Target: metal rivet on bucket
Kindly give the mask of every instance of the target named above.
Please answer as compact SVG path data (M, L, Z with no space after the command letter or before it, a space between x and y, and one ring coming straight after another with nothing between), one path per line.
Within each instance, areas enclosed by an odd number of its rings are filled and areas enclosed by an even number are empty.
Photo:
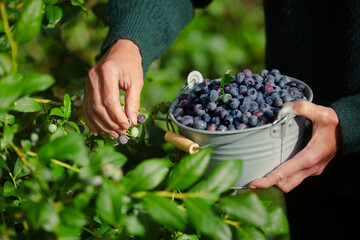
M303 117L294 115L291 106L285 107L281 110L276 121L272 123L257 127L241 130L236 130L223 132L200 130L184 126L175 119L172 113L179 100L178 98L185 89L191 90L190 86L183 85L176 98L172 103L168 113L171 121L177 125L180 133L184 137L190 140L190 146L201 149L201 148L212 147L211 160L206 175L219 163L232 159L241 159L243 163L241 176L232 188L237 189L247 188L248 184L255 179L263 177L279 165L294 156L303 146L303 135L305 127L305 118ZM309 86L298 79L290 78L295 82L304 84L305 88L304 93L310 103L313 98L313 93ZM166 140L171 142L171 137ZM199 147L191 144L196 143Z

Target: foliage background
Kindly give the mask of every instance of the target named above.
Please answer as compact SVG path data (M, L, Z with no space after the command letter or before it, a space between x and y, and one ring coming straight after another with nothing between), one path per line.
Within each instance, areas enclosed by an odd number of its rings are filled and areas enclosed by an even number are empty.
M264 68L264 50L265 42L263 16L261 1L215 0L208 8L196 11L196 15L192 22L183 30L169 50L160 58L154 62L147 73L141 101L144 108L151 112L154 105L161 107L158 103L171 101L185 81L188 73L193 70L199 70L204 76L212 79L217 78L230 69L234 74L248 67L256 72ZM89 69L96 63L95 59L100 50L101 42L105 39L108 29L106 25L106 0L91 0L87 1L71 0L72 7L68 1L44 0L47 5L55 4L63 10L60 22L53 27L48 27L50 22L44 17L42 30L35 38L22 44L18 52L18 72L25 77L35 73L47 73L57 80L50 90L31 97L47 98L60 102L64 101L65 105L78 104L82 101L83 86ZM35 185L26 185L28 178L29 172L21 173L13 186L6 175L11 160L1 161L2 190L5 200L1 197L1 208L12 207L17 197L29 201L26 214L35 216L29 224L37 223L39 228L46 226L57 232L55 222L45 225L36 218L37 211L50 210L46 213L40 213L52 220L61 211L61 222L69 213L70 218L78 214L78 230L84 223L84 214L78 209L70 208L50 211L52 198L64 198L61 183L64 177L70 177L71 181L67 183L70 187L81 191L83 187L76 175L53 164L48 165L41 163L32 167L36 168L40 166L46 170L56 173L59 181L52 182L54 188L60 187L51 193L55 196L41 196L39 188L27 196L20 190L15 190L17 184L26 190L32 189ZM129 160L123 169L125 173L142 161L154 157L160 158L173 157L174 146L163 142L163 134L159 134L159 126L164 132L164 124L156 121L154 128L149 126L147 144L136 142L117 147L116 151L121 153ZM31 137L33 133L39 133L43 150L38 160L35 152L30 158L33 164L62 142L67 149L66 138L75 142L85 136L69 135L60 141L61 137L55 137L38 127L39 113L17 113L15 118L20 120L18 133L14 138L15 143ZM117 191L116 184L107 182L101 190L97 202L116 200ZM274 201L276 205L282 205L281 195L274 189L255 192L260 196ZM72 120L78 120L77 111L72 111L75 116L59 119L48 116L46 121L67 125ZM0 34L0 52L10 52L10 46L5 34ZM100 137L96 139L86 136L86 144L101 143ZM6 144L2 156L12 157L13 153ZM9 11L10 20L15 21L18 16L16 11ZM94 211L90 211L89 217L95 215L92 220L96 223L101 223ZM37 203L30 198L44 197L37 208L33 208ZM24 4L22 0L7 0L11 5ZM110 152L114 156L120 155L105 147L96 151ZM100 206L95 207L103 218L105 209ZM18 165L19 160L15 159L15 166L10 167L15 173ZM81 11L81 7L73 8L82 2L87 11ZM52 109L43 105L43 110L47 115ZM104 224L107 230L112 228L105 224L113 221L105 219ZM4 120L4 129L10 129L8 123ZM15 219L15 226L22 225L20 220ZM76 198L81 194L67 200L70 204ZM104 228L102 224L97 230L99 234ZM80 148L79 152L85 149L79 142ZM94 186L86 185L89 189L94 190ZM5 130L2 139L6 140ZM6 229L4 222L1 230ZM15 135L16 130L8 135ZM116 215L113 210L110 216ZM9 204L8 199L14 200ZM110 192L106 194L106 187ZM5 194L5 189L10 190ZM47 235L50 239L53 235Z

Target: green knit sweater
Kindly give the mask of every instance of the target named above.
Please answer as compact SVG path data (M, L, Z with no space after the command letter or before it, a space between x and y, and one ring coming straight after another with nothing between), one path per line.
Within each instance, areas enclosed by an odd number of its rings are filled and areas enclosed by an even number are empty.
M360 150L360 0L337 1L319 0L264 0L267 42L266 49L266 61L268 69L277 68L284 74L295 77L304 81L310 85L314 92L314 103L332 107L337 113L340 119L342 142L341 155L359 160ZM139 46L142 56L144 73L146 72L151 62L160 56L171 44L183 27L192 19L195 6L205 6L207 1L178 0L174 1L162 0L153 1L147 0L109 0L110 24L108 35L102 46L102 53L118 39L131 39Z

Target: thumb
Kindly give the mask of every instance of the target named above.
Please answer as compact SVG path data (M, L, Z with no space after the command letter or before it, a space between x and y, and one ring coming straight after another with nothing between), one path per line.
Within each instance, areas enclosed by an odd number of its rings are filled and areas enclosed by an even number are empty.
M293 102L289 102L284 104L283 107L290 106L292 106L293 110L293 112L295 115L302 116L312 121L313 122L316 118L317 120L317 116L319 113L319 109L320 111L321 106L315 104L308 101L295 101Z

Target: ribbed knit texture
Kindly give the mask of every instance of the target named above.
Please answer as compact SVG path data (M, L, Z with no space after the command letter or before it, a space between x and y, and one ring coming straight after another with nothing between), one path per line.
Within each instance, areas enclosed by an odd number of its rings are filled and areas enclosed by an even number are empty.
M152 61L157 58L166 51L182 28L190 21L194 13L193 3L189 0L177 0L175 1L161 0L152 1L148 0L110 0L108 4L109 16L109 32L107 37L102 46L101 56L117 39L130 39L138 45L142 56L142 66L145 73Z
M319 0L264 0L267 45L266 46L266 60L268 69L278 68L282 73L305 81L314 91L314 103L332 107L339 116L343 142L341 154L346 155L360 152L360 0L354 0L339 1Z

